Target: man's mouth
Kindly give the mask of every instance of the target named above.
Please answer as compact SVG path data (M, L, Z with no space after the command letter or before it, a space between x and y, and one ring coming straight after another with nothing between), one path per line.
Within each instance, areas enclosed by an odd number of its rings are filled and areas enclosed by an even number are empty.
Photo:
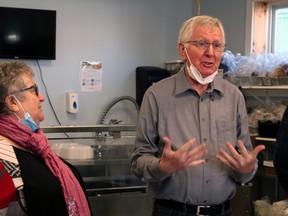
M202 62L203 65L207 67L211 67L213 64L214 63L208 62Z

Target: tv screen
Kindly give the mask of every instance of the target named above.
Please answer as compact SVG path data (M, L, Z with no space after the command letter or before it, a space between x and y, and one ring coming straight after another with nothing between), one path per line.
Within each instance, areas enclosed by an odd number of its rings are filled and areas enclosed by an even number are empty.
M56 58L56 11L52 10L27 9L21 8L16 8L0 7L0 58L8 58L31 59L47 59L52 60Z

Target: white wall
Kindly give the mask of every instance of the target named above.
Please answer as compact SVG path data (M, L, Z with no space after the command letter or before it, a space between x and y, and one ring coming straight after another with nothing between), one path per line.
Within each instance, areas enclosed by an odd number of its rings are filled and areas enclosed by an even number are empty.
M225 30L226 36L227 47L225 48L235 53L249 54L245 52L245 40L247 40L246 35L246 4L247 4L246 0L201 0L201 14L205 14L214 16L219 18L222 22Z
M127 95L135 98L135 70L137 66L166 66L164 61L178 59L177 44L178 31L182 22L192 16L192 8L197 5L190 0L63 0L1 0L1 6L57 10L57 25L56 60L50 61L40 59L39 63L51 102L62 125L87 125L96 124L99 117L108 104L112 102L116 97ZM102 92L86 93L80 92L79 76L80 64L81 60L90 61L101 61L103 65L103 87ZM111 110L105 122L112 118L122 119L125 123L136 123L137 113L132 103L128 101L122 101ZM35 79L46 99L43 106L46 117L42 125L58 125L44 91L43 84L40 79L40 72L36 61L30 59L27 63L32 66L36 73ZM79 93L79 113L75 114L67 113L65 107L65 94L68 91Z
M126 95L135 97L135 70L137 66L165 66L165 61L179 59L177 48L178 31L183 21L197 14L197 0L51 0L47 1L41 0L1 0L1 6L45 9L57 10L57 40L56 61L39 60L45 83L53 106L62 125L86 125L95 124L106 106L116 98ZM227 49L235 53L244 53L245 46L246 0L208 0L201 2L200 13L219 17L222 21L226 32L227 42ZM79 76L80 64L81 60L90 61L101 61L103 65L103 92L87 93L80 92ZM127 123L136 123L137 113L132 103L128 101L122 101L112 108L106 118L105 124L112 118L120 119ZM65 107L65 94L68 91L79 93L80 109L78 114L67 114ZM58 125L47 99L43 106L46 117L42 125ZM44 94L44 89L39 77L40 72L36 61L27 61L35 70L37 74L35 79L40 86L40 90Z

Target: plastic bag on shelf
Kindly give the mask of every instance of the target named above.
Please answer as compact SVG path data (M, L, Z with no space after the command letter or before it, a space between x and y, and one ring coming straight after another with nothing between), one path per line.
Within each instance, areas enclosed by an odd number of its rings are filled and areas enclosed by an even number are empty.
M222 54L222 61L221 63L227 66L228 70L224 75L224 78L236 85L272 85L288 85L288 53L275 54L271 53L266 54L251 54L244 56L240 54L234 54L228 50ZM248 77L252 78L246 83ZM242 81L243 78L243 84Z
M269 198L266 196L261 199L262 200L257 200L253 202L254 206L254 210L255 216L288 216L288 200L284 200L276 202L275 201L272 205L270 202Z
M256 134L261 136L264 135L264 137L269 135L269 137L276 137L277 132L284 113L286 108L286 105L282 104L275 104L273 103L266 107L260 106L253 108L252 107L250 111L248 114L248 123L249 129L251 134ZM269 131L269 133L266 132Z

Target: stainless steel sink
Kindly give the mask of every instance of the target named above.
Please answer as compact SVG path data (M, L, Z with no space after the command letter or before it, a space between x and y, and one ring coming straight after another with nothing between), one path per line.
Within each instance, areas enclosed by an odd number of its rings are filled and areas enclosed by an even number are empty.
M147 183L143 182L132 174L131 169L130 158L133 148L135 137L136 125L98 125L94 126L54 126L42 128L45 133L49 135L47 136L51 143L62 143L67 145L76 143L80 145L92 147L93 156L88 159L65 159L75 166L83 177L84 182L88 195L91 196L102 194L112 193L133 192L137 191L142 193L146 191Z

